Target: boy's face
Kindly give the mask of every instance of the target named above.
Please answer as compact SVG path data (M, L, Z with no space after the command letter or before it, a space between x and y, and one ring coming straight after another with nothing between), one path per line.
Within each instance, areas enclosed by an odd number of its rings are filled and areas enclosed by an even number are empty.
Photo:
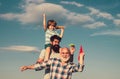
M50 30L54 30L55 28L55 24L56 23L52 22L49 27Z
M56 28L52 25L50 25L49 28L50 30L54 30Z
M68 48L61 48L60 55L60 57L63 62L67 62L69 60L70 56L70 52Z

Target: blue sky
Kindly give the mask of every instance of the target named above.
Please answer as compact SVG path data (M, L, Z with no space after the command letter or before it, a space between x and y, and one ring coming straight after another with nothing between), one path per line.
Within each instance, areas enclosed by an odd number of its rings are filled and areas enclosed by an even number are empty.
M82 45L86 54L85 63L85 69L83 73L74 73L73 75L73 79L119 79L120 77L119 73L120 73L119 69L120 65L119 61L120 59L120 8L120 0L0 0L0 78L3 79L42 79L44 71L43 69L41 72L29 71L21 72L19 71L19 67L23 65L29 65L33 63L38 59L39 53L44 47L44 33L42 23L42 13L46 13L47 17L47 21L49 19L54 19L57 21L58 25L62 25L65 26L65 32L61 44L62 47L67 46L67 48L70 43L74 43L76 46L76 51L74 57L74 62L77 63L77 57L80 45Z

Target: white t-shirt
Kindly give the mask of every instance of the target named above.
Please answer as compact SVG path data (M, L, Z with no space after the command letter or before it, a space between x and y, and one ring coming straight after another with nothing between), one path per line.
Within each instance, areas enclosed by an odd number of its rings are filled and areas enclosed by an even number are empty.
M51 36L56 35L60 36L59 35L59 32L58 34L56 30L51 30L47 29L45 33L45 44L49 44L50 42L50 40Z

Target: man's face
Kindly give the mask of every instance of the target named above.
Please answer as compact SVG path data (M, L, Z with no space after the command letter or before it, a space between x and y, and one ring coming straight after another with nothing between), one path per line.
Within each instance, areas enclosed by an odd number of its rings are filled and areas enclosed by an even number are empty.
M55 51L57 54L59 52L59 48L60 48L59 44L59 40L55 39L54 40L51 44L52 44L52 48L54 52Z
M53 47L55 45L59 45L59 40L55 39L54 40L52 43Z
M67 62L69 60L70 56L70 52L68 48L62 48L60 53L60 57L63 62Z

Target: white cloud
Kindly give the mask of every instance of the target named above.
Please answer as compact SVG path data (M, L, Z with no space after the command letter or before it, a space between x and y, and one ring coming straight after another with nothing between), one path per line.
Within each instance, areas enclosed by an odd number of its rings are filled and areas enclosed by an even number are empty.
M109 35L116 36L120 36L120 31L118 30L113 30L115 31L111 30L106 30L108 31L104 31L92 34L89 36L94 36L105 35Z
M94 19L87 15L83 14L77 14L73 12L69 12L68 15L66 12L66 16L68 17L66 17L70 24L80 24L88 22L93 22L94 20Z
M20 17L18 16L20 15L11 13L7 13L5 14L0 14L0 18L3 18L9 20L17 19L17 17Z
M27 52L39 52L40 50L38 48L30 46L9 46L7 47L0 47L0 51L1 50L14 51Z
M90 13L83 14L79 13L72 12L66 9L61 5L50 3L45 3L44 4L45 0L25 0L25 4L22 4L21 7L23 11L23 13L12 13L0 14L0 18L3 18L7 20L15 20L21 22L23 24L38 23L42 25L42 14L45 13L46 13L47 17L47 19L54 19L61 22L64 26L66 24L67 26L72 24L76 25L80 25L81 23L81 26L83 26L82 24L88 23L83 27L85 27L93 29L100 27L106 26L105 25L105 23L99 22L94 23L96 19L98 21L100 20L97 18L105 18L107 20L114 20L114 22L114 24L119 25L119 20L115 20L114 19L112 15L106 12L102 12L97 9L96 9L92 7L87 7L86 9L90 10ZM75 6L80 7L84 6L85 8L85 6L79 3L72 1L74 2L62 1L61 2L61 3L66 4L77 5Z
M16 19L22 23L23 24L32 23L36 23L42 21L42 15L44 11L48 16L48 17L51 16L56 16L56 18L60 18L61 16L63 17L65 16L62 16L64 12L66 13L66 10L62 7L58 5L49 3L45 3L39 4L40 5L33 3L31 3L26 6L24 6L22 7L24 11L25 12L21 14L9 13L4 14L0 14L0 17L5 19L10 20Z
M48 19L50 16L50 20L51 18L53 19L55 18L56 19L63 22L63 23L67 22L65 23L71 24L75 24L84 23L90 21L90 22L94 20L89 16L84 14L80 14L73 12L68 11L70 10L65 9L60 5L58 5L50 3L44 3L38 4L34 3L31 3L27 4L23 6L22 7L24 12L20 14L11 13L1 14L0 13L0 17L8 20L12 20L15 19L19 21L23 24L32 23L39 23L41 22L42 24L42 14L45 12L47 16ZM33 0L28 0L29 2Z
M120 14L116 14L118 15L116 16L120 18Z
M88 24L87 24L83 26L90 29L94 29L106 26L107 25L102 22L94 22L96 23Z
M99 10L96 9L91 7L87 7L91 12L90 11L90 15L95 15L99 13Z
M90 11L90 15L96 16L100 18L104 18L110 20L114 19L112 18L114 17L110 14L106 12L102 12L97 9L91 7L87 7L91 12Z
M120 19L116 19L113 21L116 26L120 26Z
M113 19L112 15L106 12L102 12L100 13L96 16L100 17L107 18L105 19L112 20Z
M25 1L27 4L32 3L42 3L46 1L44 0L25 0Z
M73 2L65 1L61 1L62 4L67 4L76 5L74 6L81 7L85 5L78 3L74 1Z

